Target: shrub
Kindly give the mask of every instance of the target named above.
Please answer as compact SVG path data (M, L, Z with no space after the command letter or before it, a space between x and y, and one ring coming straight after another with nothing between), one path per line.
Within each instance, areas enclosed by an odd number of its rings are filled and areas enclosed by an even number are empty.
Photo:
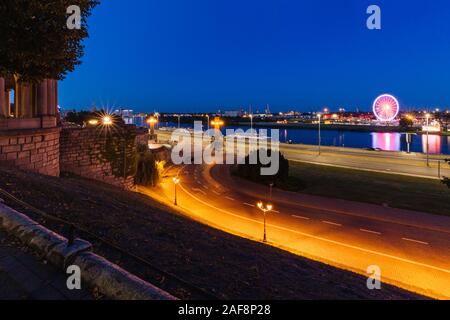
M137 149L135 179L135 184L145 186L156 186L160 178L156 159L152 152L148 148L146 145L138 145Z
M278 172L274 175L270 176L265 175L261 175L261 169L265 167L270 167L270 164L266 165L263 165L260 160L260 150L254 151L245 158L245 164L239 164L234 172L237 175L243 178L248 179L255 182L267 184L273 183L275 184L287 181L289 177L289 163L287 159L278 151L279 155L279 164L280 164ZM256 164L250 164L250 160L254 157L257 159ZM268 156L271 157L273 151L270 148L267 152ZM266 153L266 150L262 150L262 152Z

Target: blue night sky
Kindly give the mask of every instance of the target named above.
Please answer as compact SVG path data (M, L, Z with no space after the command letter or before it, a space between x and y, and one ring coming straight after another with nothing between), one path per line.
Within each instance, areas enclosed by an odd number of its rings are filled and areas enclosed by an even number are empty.
M325 107L369 110L373 99L382 92L396 95L404 108L415 106L450 106L450 1L446 0L325 0L103 0L90 19L90 38L86 42L86 53L82 64L60 84L60 103L63 108L87 108L95 104L99 107L130 107L137 111L192 112L230 110L253 105L253 111L270 103L272 111L292 109L310 111ZM366 26L366 9L371 4L378 4L382 10L382 31L368 30Z

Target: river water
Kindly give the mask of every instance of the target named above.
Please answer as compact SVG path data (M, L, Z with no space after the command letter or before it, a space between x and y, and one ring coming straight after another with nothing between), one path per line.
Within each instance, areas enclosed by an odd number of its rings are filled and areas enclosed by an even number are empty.
M407 151L406 134L397 133L362 132L339 130L321 130L321 141L322 145L327 146L361 148L377 148L387 151ZM318 145L318 130L302 129L289 128L289 129L279 129L280 138L280 142L286 142L290 141L295 144ZM450 136L443 136L430 134L428 140L429 150L430 154L450 154ZM427 148L427 135L413 135L410 147L410 152L421 152L425 153ZM162 123L161 126L177 127L177 124L171 123ZM193 128L193 124L181 124L182 127L189 128ZM230 126L223 129L236 129L239 127ZM248 127L240 127L244 130L248 130ZM270 137L270 128L268 134Z

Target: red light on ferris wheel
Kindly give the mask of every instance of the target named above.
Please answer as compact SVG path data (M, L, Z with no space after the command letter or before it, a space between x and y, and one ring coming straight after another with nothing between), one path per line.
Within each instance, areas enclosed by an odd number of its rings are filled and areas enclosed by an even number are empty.
M389 122L394 120L397 116L400 110L400 106L398 100L393 96L388 94L384 94L375 99L373 106L373 112L377 119L381 121Z

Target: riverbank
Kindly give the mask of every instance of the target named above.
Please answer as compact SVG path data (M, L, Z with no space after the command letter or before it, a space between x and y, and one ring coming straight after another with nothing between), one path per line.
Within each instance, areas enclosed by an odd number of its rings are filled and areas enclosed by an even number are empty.
M425 134L427 133L422 131L418 128L411 128L407 130L399 126L387 126L365 125L330 124L322 123L321 126L321 130L335 130L339 131L360 132L392 133L398 133ZM283 124L285 123L267 122L254 122L252 127L259 128L265 128L288 129L293 129L318 130L318 124L308 123L291 123ZM251 126L250 122L231 122L227 125L236 126L240 126L249 127ZM450 136L450 131L443 131L441 132L433 132L432 135Z

